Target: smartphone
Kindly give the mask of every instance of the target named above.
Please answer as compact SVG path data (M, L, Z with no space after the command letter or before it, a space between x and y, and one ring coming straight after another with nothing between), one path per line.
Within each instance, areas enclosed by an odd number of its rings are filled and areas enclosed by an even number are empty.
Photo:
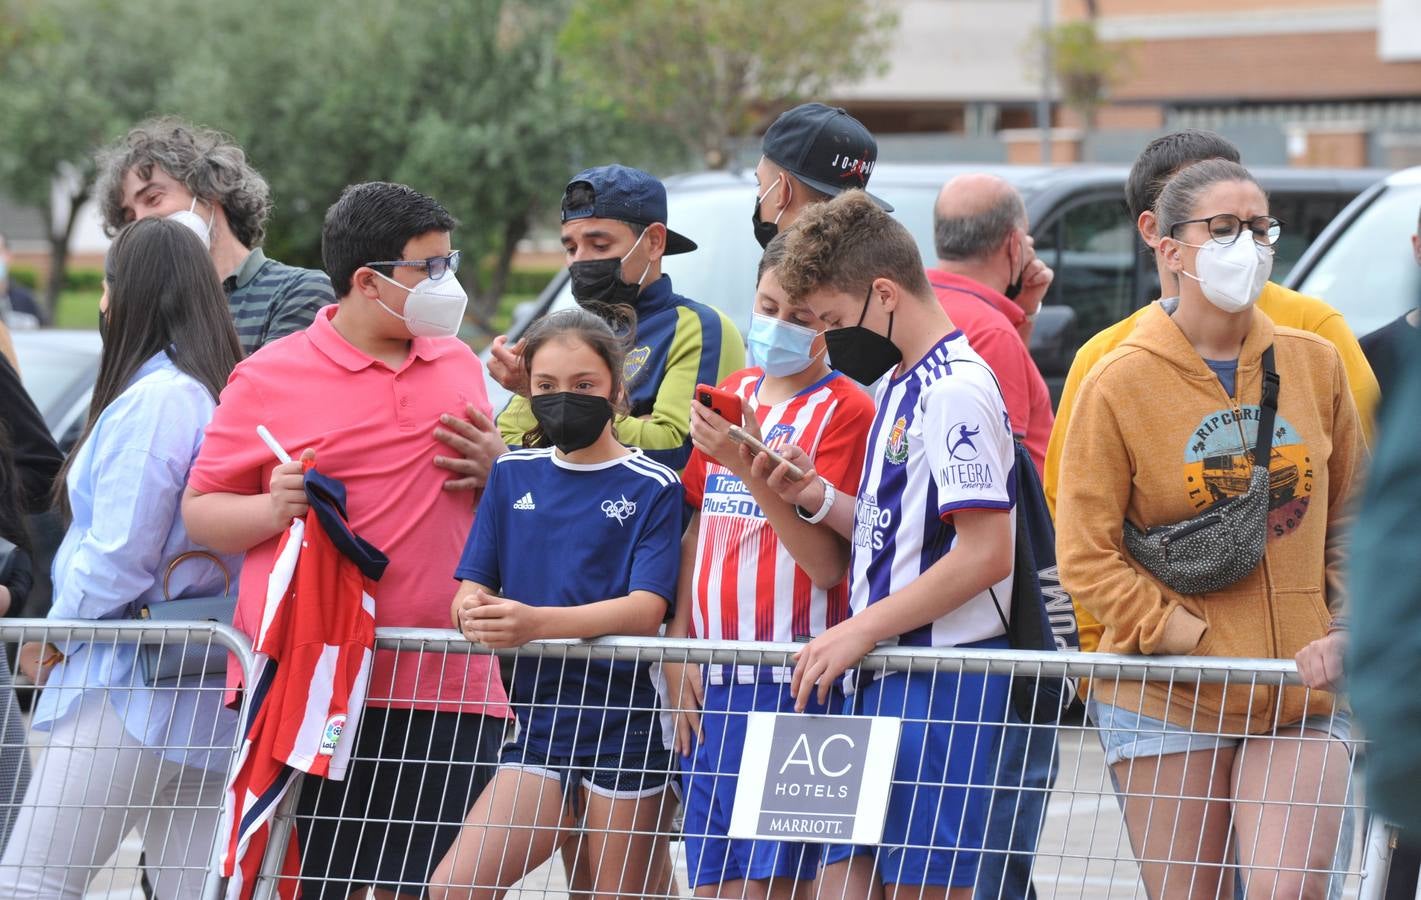
M741 397L733 393L704 384L698 384L695 391L695 397L703 405L709 408L731 424L737 426L743 422Z
M764 454L777 466L783 464L788 466L787 474L790 480L796 482L802 480L805 476L805 472L785 459L779 454L738 426L732 426L727 433L731 439L748 447L757 455Z

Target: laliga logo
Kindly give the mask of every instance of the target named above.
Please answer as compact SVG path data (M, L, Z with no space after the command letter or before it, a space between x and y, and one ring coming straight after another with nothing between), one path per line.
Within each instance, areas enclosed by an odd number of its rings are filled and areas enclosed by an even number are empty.
M619 500L604 500L601 505L601 509L608 518L615 519L621 527L625 520L636 514L637 505L635 501L628 500L623 494Z

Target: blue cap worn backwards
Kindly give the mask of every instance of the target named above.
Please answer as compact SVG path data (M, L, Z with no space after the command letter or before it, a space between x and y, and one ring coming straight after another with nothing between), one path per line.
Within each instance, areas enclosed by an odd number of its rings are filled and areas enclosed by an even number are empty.
M641 170L616 164L588 169L578 174L569 181L563 197L561 222L582 218L607 218L642 226L658 223L667 225L667 197L664 185L655 177ZM671 255L690 252L698 248L696 243L668 228L665 255ZM585 184L591 189L592 205L570 206L567 191L579 184Z

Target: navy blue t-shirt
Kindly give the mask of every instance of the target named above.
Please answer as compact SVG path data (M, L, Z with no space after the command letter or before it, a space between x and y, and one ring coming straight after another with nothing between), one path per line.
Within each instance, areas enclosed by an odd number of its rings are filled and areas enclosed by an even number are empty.
M507 598L535 606L572 606L598 602L639 590L652 592L673 605L680 561L682 488L675 472L632 448L628 455L602 464L580 465L558 458L552 449L515 450L500 457L492 469L455 577L481 584ZM626 737L656 728L657 695L647 662L562 659L552 655L517 657L509 691L520 725L521 738L532 748L558 756L581 757L619 752ZM625 744L647 746L645 740Z

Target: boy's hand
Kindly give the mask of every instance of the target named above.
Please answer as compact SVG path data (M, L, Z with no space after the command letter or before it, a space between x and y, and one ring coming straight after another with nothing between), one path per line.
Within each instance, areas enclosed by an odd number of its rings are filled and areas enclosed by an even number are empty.
M753 461L751 469L754 477L765 480L768 486L782 499L792 505L798 505L811 512L817 511L823 502L825 489L822 481L813 467L809 455L796 444L785 443L773 449L788 463L792 464L804 473L804 477L798 481L790 480L788 466L773 464L767 456L757 456Z
M717 413L698 402L691 402L690 435L694 446L710 459L726 467L743 480L749 471L750 455L748 449L730 439L729 432L731 425Z
M304 517L309 507L304 487L304 465L315 460L315 450L307 448L297 460L274 467L270 481L270 496L274 519L277 524L277 532L285 529L292 519Z
M863 635L851 618L832 627L815 638L795 656L796 663L791 680L791 692L795 697L795 711L803 712L817 684L817 700L822 705L827 703L832 688L846 671L857 664L876 644Z
M676 753L688 757L693 751L696 742L704 739L700 714L704 701L704 692L699 664L665 663L663 669L668 689L668 705L674 713L674 748Z
M512 393L526 397L529 393L526 371L523 366L522 353L524 342L521 340L509 347L506 335L498 335L493 341L490 347L490 355L487 367L490 375L502 386Z
M493 421L470 404L466 404L466 419L447 414L440 415L441 426L434 429L434 437L445 444L458 455L454 457L435 456L434 465L460 476L447 479L442 487L448 491L470 491L479 489L485 485L494 461L508 449Z
M465 629L466 636L492 649L500 649L520 647L542 636L543 609L506 598L493 597L481 591L481 601L468 612L469 625Z

